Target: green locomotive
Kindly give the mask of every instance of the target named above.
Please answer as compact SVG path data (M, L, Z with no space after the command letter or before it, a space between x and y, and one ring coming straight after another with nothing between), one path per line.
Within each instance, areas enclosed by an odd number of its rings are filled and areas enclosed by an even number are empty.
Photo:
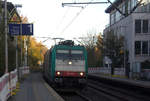
M44 57L43 72L45 78L53 85L61 87L76 86L84 87L86 84L88 70L87 61L87 54L86 50L84 46L74 45L74 42L70 40L66 40L66 41L61 42L57 45L53 46L50 50L47 51Z

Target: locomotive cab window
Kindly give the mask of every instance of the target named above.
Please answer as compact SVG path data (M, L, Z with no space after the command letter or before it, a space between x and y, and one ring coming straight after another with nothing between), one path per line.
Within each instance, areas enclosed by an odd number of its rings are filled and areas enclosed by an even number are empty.
M56 53L56 58L59 59L67 59L69 56L69 50L57 50Z
M83 51L81 50L72 50L71 53L73 59L78 60L84 60L84 58Z
M74 60L83 60L84 58L83 51L81 50L57 50L56 53L56 58L59 59L69 59L67 58Z

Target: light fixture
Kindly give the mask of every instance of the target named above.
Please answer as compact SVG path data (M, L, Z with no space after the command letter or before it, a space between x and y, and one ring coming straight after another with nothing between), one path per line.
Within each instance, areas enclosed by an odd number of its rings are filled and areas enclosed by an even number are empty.
M67 63L70 65L73 63L70 61Z
M85 74L82 72L80 72L80 76L83 76Z
M62 73L58 72L57 71L57 75L60 75Z

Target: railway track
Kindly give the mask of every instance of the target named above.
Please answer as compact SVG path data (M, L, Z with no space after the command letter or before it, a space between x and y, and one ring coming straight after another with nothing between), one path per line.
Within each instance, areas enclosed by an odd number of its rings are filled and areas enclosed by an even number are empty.
M122 88L122 89L120 88L105 84L102 84L102 83L90 80L89 84L88 82L88 87L89 87L98 91L99 92L103 93L105 95L110 96L108 97L114 99L114 98L119 101L150 101L150 98L147 96L145 96L141 95L134 91L134 92L129 90L129 89Z
M124 88L121 87L121 85L114 86L113 81L112 84L108 83L108 85L105 81L104 83L99 81L89 79L88 81L87 88L85 88L85 89L81 91L77 90L74 90L67 92L62 91L58 92L61 97L62 95L62 98L66 101L150 101L150 97L148 96L146 96L138 91L139 92L132 90L134 89L130 90L127 86L127 88L123 86Z
M77 91L73 92L69 93L71 92L68 93L60 93L59 92L60 96L62 96L62 98L66 101L92 101L92 100L81 93Z

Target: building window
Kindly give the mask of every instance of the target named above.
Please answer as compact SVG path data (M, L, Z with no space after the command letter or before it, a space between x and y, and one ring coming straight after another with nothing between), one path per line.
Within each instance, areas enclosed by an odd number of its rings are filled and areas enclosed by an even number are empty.
M136 5L137 0L131 0L131 9L133 9Z
M135 41L135 52L136 56L137 54L141 54L141 41Z
M124 15L125 13L125 5L124 3L122 8L123 10L122 11Z
M129 0L128 3L128 15L130 13L131 7L131 1Z
M142 44L142 54L148 54L148 41L143 41Z
M135 55L148 55L148 41L135 41ZM149 40L149 42L150 42L150 41ZM149 51L150 51L150 50L149 49Z
M110 17L111 21L110 19L111 22L110 23L111 25L115 23L115 13L117 12L115 12L111 14Z
M143 20L143 26L142 27L143 33L148 33L148 20Z
M149 26L148 22L149 24L148 20L141 20L137 19L139 20L135 20L135 33L148 33L148 26L149 28L148 24Z
M141 20L135 20L135 33L141 33Z
M120 14L118 10L116 13L116 22L120 20Z

